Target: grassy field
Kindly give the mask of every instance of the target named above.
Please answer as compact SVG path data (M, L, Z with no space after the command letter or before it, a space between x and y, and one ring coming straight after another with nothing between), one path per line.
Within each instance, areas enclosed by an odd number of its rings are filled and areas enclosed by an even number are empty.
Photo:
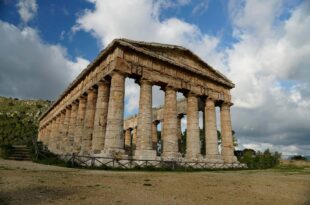
M310 204L310 169L309 165L296 167L283 165L275 169L259 170L196 172L162 172L110 171L79 169L75 169L53 166L38 164L30 162L21 162L5 160L0 160L0 204Z

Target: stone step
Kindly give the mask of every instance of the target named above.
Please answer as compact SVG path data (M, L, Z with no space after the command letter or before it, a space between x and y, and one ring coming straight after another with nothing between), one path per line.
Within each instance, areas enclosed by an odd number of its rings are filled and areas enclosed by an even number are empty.
M29 150L12 150L13 153L31 153L31 151Z
M27 161L31 161L32 160L31 157L19 157L11 156L6 159L12 160Z
M25 160L30 161L32 158L31 149L25 145L12 145L12 152L8 158L8 159L15 160Z

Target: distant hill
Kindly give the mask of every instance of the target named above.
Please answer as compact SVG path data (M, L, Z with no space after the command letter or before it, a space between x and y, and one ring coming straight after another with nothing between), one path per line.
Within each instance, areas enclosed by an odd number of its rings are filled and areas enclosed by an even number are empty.
M16 98L6 98L0 96L0 144L26 144L31 142L32 138L36 137L37 133L38 125L38 118L50 105L52 101L44 100L20 100Z

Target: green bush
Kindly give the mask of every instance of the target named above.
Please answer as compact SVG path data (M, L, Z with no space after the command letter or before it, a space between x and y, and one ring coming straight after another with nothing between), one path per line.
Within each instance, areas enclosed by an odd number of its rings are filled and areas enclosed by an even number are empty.
M303 156L299 155L294 155L296 156L292 156L291 159L292 160L298 160L307 161L307 158Z
M263 152L258 151L257 153L256 153L250 150L244 150L243 155L243 156L238 157L238 159L241 163L245 163L250 169L262 169L271 168L276 166L279 164L281 156L281 154L277 152L273 153L271 153L269 149L267 149Z
M5 159L11 154L13 149L12 145L8 144L3 144L1 145L0 146L0 158L4 158Z

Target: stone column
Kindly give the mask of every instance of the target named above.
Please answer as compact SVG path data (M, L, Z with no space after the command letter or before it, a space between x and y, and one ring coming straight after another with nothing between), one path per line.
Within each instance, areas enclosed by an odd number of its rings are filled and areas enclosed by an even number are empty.
M51 134L51 122L48 122L47 125L47 129L44 143L47 147L49 144L49 142Z
M137 129L138 127L137 135L139 142L135 152L135 158L140 159L145 159L154 160L156 157L156 151L152 149L152 84L149 80L142 79L140 82L140 94L139 107L138 124Z
M73 152L75 153L79 153L81 149L82 137L83 130L84 126L84 121L86 106L86 99L84 96L80 96L82 97L79 97L79 102L77 115L76 122L75 130L74 135L74 148Z
M92 146L92 152L96 154L101 152L104 148L104 143L106 132L107 117L108 111L109 91L109 87L110 87L109 83L106 81L100 81L102 82L98 82L98 91L97 96L96 109L95 116L93 133Z
M59 154L63 154L62 149L64 142L64 124L65 114L65 110L62 110L59 117L58 129L57 142L57 151Z
M216 160L220 160L221 158L219 154L218 145L217 130L216 121L216 117L215 104L214 100L210 98L206 98L204 110L205 120L205 125L204 123L205 131L205 141L206 155L206 159Z
M125 81L125 77L122 73L114 71L111 75L111 83L109 101L108 110L107 123L105 140L104 155L112 157L116 154L118 155L124 153L124 137L123 133L124 117L124 97Z
M237 162L237 158L234 155L234 151L233 140L231 122L230 109L231 103L227 103L226 102L222 103L220 111L221 121L221 126L222 146L222 153L221 151L222 157L225 163L230 163Z
M82 138L82 144L81 153L82 155L89 154L92 148L92 137L94 122L95 113L96 109L96 105L97 95L95 89L91 88L92 89L89 89L87 96L86 108L84 122L84 126Z
M182 122L181 123L183 116L184 118L184 114L178 114L177 117L177 128L178 144L178 151L181 152L181 148L182 134L181 124Z
M165 91L165 95L164 116L164 121L163 126L164 126L163 147L163 152L162 154L163 158L169 160L169 159L173 160L179 157L178 148L177 124L177 108L176 91L173 87L167 86Z
M187 97L187 128L186 149L186 158L191 160L194 159L198 159L201 157L200 152L200 147L199 124L198 103L198 98L195 94L189 93Z
M50 137L48 145L49 145L48 148L51 152L54 152L55 150L56 145L55 144L55 138L57 129L57 125L56 121L57 117L54 117L51 122L51 128Z
M68 143L67 152L70 153L74 151L74 146L75 132L77 127L76 126L77 115L78 109L78 101L77 103L76 101L72 103L71 108L70 119L68 129Z
M69 143L68 133L70 117L71 115L71 106L67 106L69 107L66 107L65 118L64 118L63 135L64 139L63 143L64 142L62 147L62 151L65 153L67 153L68 147L70 146Z
M157 150L157 144L158 140L157 131L157 125L159 124L159 120L158 122L157 120L153 122L152 125L152 144L153 150Z
M137 127L134 127L132 133L132 150L135 149L136 149L137 141Z
M126 150L130 149L131 145L131 129L129 128L125 130L125 148Z

